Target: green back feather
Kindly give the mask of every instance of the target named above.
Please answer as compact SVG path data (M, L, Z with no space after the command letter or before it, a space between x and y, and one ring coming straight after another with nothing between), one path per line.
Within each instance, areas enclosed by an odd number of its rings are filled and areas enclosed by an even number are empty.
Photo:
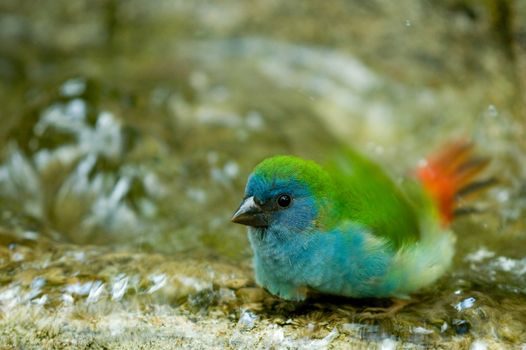
M417 209L412 205L405 193L401 191L380 167L359 154L349 151L339 157L332 163L327 168L338 191L335 193L337 205L336 214L343 218L357 222L371 229L372 233L387 240L394 248L398 248L406 244L415 242L420 239L420 234Z
M420 235L418 224L417 212L405 195L396 186L380 167L360 155L350 151L339 156L324 169L315 162L291 156L278 156L266 159L256 167L255 172L259 175L284 179L293 178L308 185L317 201L319 212L319 225L327 229L331 229L346 220L351 220L368 228L377 236L383 238L396 249L406 244L417 241Z

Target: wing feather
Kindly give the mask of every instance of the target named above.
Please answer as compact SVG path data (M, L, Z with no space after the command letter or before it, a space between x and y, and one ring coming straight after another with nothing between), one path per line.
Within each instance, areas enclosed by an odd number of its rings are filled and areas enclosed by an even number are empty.
M326 167L335 184L338 207L336 211L340 219L349 219L368 228L373 234L386 240L394 249L398 249L404 245L418 241L420 237L418 210L409 198L377 164L352 151L347 151Z

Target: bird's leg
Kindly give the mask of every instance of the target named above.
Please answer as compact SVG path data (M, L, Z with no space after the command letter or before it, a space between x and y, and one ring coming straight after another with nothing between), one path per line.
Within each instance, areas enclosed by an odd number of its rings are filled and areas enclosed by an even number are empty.
M360 313L359 318L362 319L379 319L383 318L392 317L405 307L415 301L410 299L406 300L406 299L391 298L392 304L388 307L369 307L365 309Z

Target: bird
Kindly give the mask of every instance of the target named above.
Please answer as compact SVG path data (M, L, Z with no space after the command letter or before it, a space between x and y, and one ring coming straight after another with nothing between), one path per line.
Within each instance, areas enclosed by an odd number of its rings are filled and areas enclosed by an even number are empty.
M488 159L475 156L472 142L457 140L449 143L422 161L401 181L396 181L379 165L354 150L344 150L329 158L323 166L314 161L290 155L278 155L265 159L256 166L247 181L243 200L231 218L232 222L248 226L248 238L252 249L256 283L275 296L289 301L304 301L311 292L354 298L389 298L402 304L411 298L411 294L431 285L448 271L454 258L456 237L450 226L457 215L470 211L462 208L465 197L491 184L493 179L479 180L480 174L488 163Z

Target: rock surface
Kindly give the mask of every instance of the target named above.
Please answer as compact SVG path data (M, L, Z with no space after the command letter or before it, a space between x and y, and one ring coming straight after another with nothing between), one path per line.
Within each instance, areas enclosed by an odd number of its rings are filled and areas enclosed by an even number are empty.
M13 0L3 0L0 9L0 347L11 348L355 348L518 348L526 346L526 257L526 143L524 117L524 4L514 0L421 2L417 1L221 1L119 1L43 0L38 6ZM321 161L336 147L354 147L384 165L398 181L424 156L449 138L472 137L480 153L493 158L488 175L496 174L500 182L476 203L482 213L459 219L453 227L459 239L454 269L434 286L415 296L415 302L394 317L380 320L364 319L365 308L388 306L387 300L353 300L317 295L301 305L278 300L254 284L250 259L251 255L243 228L232 225L228 220L241 198L245 181L253 166L267 155L290 153Z

